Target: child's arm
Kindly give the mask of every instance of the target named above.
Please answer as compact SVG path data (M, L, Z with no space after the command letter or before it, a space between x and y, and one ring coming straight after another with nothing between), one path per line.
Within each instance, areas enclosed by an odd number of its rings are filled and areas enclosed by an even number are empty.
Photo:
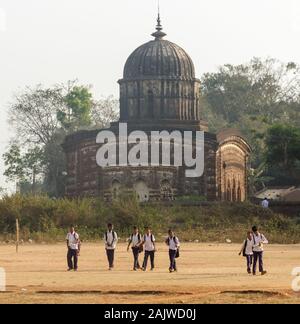
M239 255L241 255L244 249L245 245L245 242L247 241L244 241L241 247L241 249L239 253Z
M128 244L127 251L129 251L130 246L132 242L132 239L130 239Z
M268 244L269 243L266 237L262 234L262 241L263 239L262 243L264 244Z

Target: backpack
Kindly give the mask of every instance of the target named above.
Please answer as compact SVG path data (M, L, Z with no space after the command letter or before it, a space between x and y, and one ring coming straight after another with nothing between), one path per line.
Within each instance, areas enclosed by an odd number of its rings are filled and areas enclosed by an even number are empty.
M152 233L151 236L151 241L154 245L154 237ZM146 239L147 235L144 235L144 241L146 241Z
M141 235L139 232L138 237L139 242L141 242ZM130 242L132 242L134 234L131 234L131 237Z
M143 245L140 245L139 248L139 253L142 253L143 251ZM139 232L138 237L139 242L140 244L142 240L141 239L141 235ZM130 243L132 243L133 237L134 234L131 235Z
M113 244L116 238L116 234L113 230L112 232L113 240L112 244ZM108 238L108 232L105 233L106 242L107 244Z
M167 245L170 245L170 237L168 237L168 239L166 241ZM174 236L173 239L173 240L176 245L176 238L178 241L178 238Z
M180 256L180 249L181 248L177 247L176 255L175 258L179 258ZM179 241L177 237L174 236L173 238L175 245L176 243L176 238L177 240L178 241ZM168 237L168 239L166 241L167 244L170 245L170 237Z

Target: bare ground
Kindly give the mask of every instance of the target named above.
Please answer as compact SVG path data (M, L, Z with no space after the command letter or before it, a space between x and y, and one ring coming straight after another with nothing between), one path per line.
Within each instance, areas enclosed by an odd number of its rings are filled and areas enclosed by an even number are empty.
M123 303L127 304L154 303L251 303L300 303L300 295L293 292L291 288L292 277L291 273L292 269L300 265L300 245L270 245L266 248L265 263L268 274L264 276L250 276L246 273L244 257L238 257L239 245L211 244L183 244L178 262L180 272L169 274L167 248L160 244L156 257L156 268L154 272L132 272L132 258L131 253L127 253L125 244L119 244L116 256L116 269L111 272L107 271L107 265L104 250L102 244L83 244L82 253L79 262L79 273L67 273L66 268L66 248L64 244L52 245L25 245L20 247L20 252L16 254L14 246L0 246L0 266L6 270L7 278L7 291L0 294L0 303Z

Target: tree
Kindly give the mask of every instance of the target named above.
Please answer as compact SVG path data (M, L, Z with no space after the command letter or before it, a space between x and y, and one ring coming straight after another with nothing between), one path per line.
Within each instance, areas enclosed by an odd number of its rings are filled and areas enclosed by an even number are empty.
M20 183L29 182L34 192L36 185L36 176L38 175L43 178L45 190L55 196L63 194L63 183L61 174L65 171L65 161L64 154L61 147L67 132L71 132L90 123L90 114L91 96L86 87L81 86L77 86L76 81L71 81L66 85L60 84L50 88L45 88L40 85L34 88L26 87L25 91L14 96L14 102L11 104L9 112L9 121L16 133L13 144L5 155L7 169L5 174L9 180L16 180ZM64 122L58 118L59 112L71 111L71 116ZM29 181L28 168L31 162L33 178ZM39 165L43 165L43 170L34 167ZM28 153L21 153L20 147L22 147L22 151Z
M202 82L202 96L204 117L208 120L211 130L218 131L223 128L228 128L232 127L240 129L250 143L253 149L253 162L255 167L258 167L264 160L265 143L264 139L268 128L275 123L288 123L295 126L300 124L300 69L299 65L292 63L285 64L271 58L264 60L257 58L253 58L249 63L235 66L229 64L221 67L216 73L208 73L203 75Z
M91 115L92 123L93 127L98 128L107 128L112 121L117 121L119 118L119 100L116 99L112 96L110 96L106 98L102 98L101 100L95 101L91 111Z
M300 102L300 67L294 63L285 64L273 59L262 60L258 58L254 58L250 63L234 66L229 64L219 68L219 72L203 74L202 83L202 93L211 111L216 115L221 115L224 120L230 124L238 123L245 114L252 116L259 117L265 122L271 124L279 120L287 114L299 112Z
M64 97L64 104L57 112L57 119L68 133L70 133L78 130L81 128L87 127L91 125L91 112L93 105L92 95L88 87L82 86L72 85L68 92Z
M64 195L65 180L66 164L65 154L61 145L65 138L65 132L62 130L58 130L56 134L53 137L53 141L44 146L44 152L45 165L44 178L44 190L47 192L49 196L56 197L60 197Z
M291 125L284 125L278 124L269 128L267 132L266 141L266 158L267 162L270 167L276 167L283 170L289 170L291 173L295 167L297 162L300 161L300 128L289 126Z
M65 156L61 144L65 141L65 136L78 130L85 129L100 128L108 126L109 122L118 118L117 109L118 101L111 97L105 98L98 101L94 100L90 91L90 87L78 85L77 81L70 81L66 84L59 84L49 88L44 88L41 84L33 88L27 86L25 91L14 96L14 100L9 109L9 122L16 133L11 146L8 151L4 156L7 168L5 174L9 180L17 181L24 184L22 188L33 187L35 191L36 184L35 177L38 176L43 182L43 188L49 195L57 197L64 195L64 186L66 166L65 163ZM31 175L35 175L34 179L29 177L26 164L27 160L32 162L32 168L39 162L43 169L37 168Z
M30 145L35 144L39 145L46 144L51 141L53 135L59 125L59 121L57 119L57 112L63 104L63 98L60 89L56 88L51 89L43 88L40 84L36 88L26 87L25 91L22 93L14 95L14 101L11 105L9 111L9 121L16 133L17 141L25 145L29 143Z
M20 147L16 144L13 144L10 148L8 152L3 155L5 165L7 168L4 174L9 180L16 181L20 185L25 183L29 183L31 187L31 192L35 194L37 190L37 186L38 178L43 172L43 151L39 147L35 147L29 150L22 154Z
M250 169L248 174L249 192L251 197L252 197L256 194L255 193L262 189L264 189L268 183L275 179L272 177L263 175L267 172L266 171L267 167L265 163L261 163L256 169Z

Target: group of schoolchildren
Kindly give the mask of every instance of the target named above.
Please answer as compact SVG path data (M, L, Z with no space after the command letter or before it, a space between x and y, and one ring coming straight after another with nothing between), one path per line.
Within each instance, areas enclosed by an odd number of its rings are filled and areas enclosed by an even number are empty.
M135 271L141 270L146 272L149 259L150 257L151 271L153 271L155 267L155 253L156 251L155 238L150 227L145 228L144 234L140 234L138 227L135 226L128 242L127 252L131 248L134 260L133 267L134 272ZM67 257L68 267L68 271L78 271L78 258L80 254L81 244L79 236L72 224L66 238L68 251ZM112 224L107 224L107 230L104 235L105 248L110 272L114 267L115 251L117 246L118 236ZM177 271L176 259L179 258L179 253L180 243L178 238L172 230L168 230L168 237L165 242L169 249L169 257L170 261L169 272L171 273ZM140 267L139 257L144 252L143 264Z
M150 257L151 271L153 271L155 267L155 255L156 249L155 238L150 227L145 228L144 234L140 234L138 227L135 226L128 242L127 251L130 251L130 246L133 254L133 270L136 271L141 270L146 272L149 259ZM253 226L252 231L247 232L247 237L244 241L239 255L243 255L246 259L247 267L247 272L250 274L256 275L257 267L257 261L259 264L259 271L263 276L267 273L264 268L263 260L264 244L268 244L268 241L264 235L260 233L257 227ZM74 226L72 225L69 232L66 237L68 250L67 258L68 264L68 271L78 271L78 257L80 254L80 249L81 245L79 236L76 232ZM118 236L112 224L108 224L107 229L104 235L105 248L110 272L114 267L115 251L117 246ZM172 230L168 230L168 238L164 241L169 248L169 258L170 262L169 271L171 273L177 271L177 267L176 260L179 256L180 243L178 238ZM144 252L143 264L140 266L139 257Z

